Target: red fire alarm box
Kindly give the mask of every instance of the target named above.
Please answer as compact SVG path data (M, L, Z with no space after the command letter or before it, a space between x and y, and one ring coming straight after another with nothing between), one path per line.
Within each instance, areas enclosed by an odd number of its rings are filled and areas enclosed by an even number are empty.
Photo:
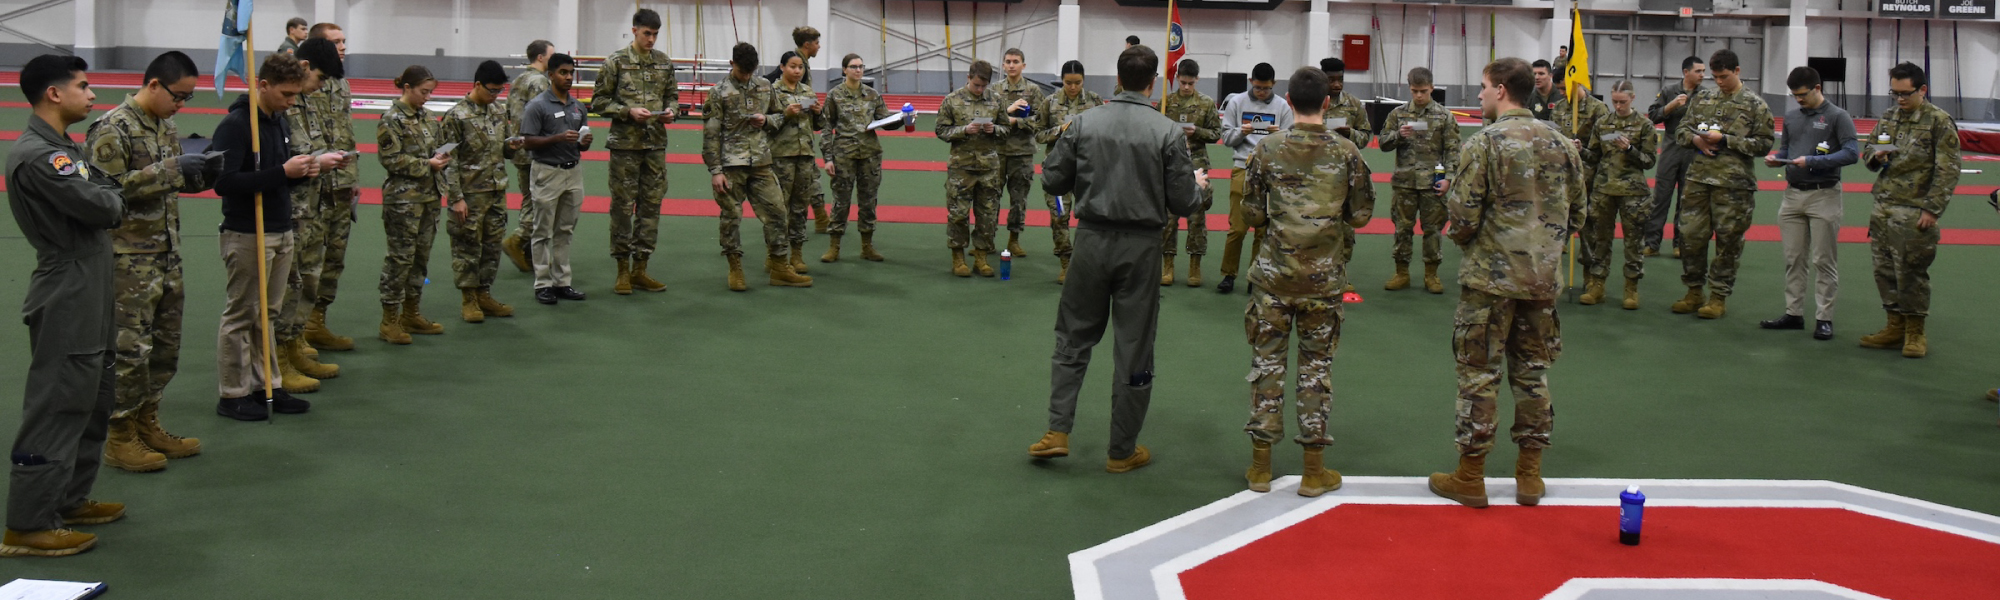
M1371 48L1371 35L1342 35L1342 58L1347 71L1354 72L1364 72L1369 70L1369 59Z

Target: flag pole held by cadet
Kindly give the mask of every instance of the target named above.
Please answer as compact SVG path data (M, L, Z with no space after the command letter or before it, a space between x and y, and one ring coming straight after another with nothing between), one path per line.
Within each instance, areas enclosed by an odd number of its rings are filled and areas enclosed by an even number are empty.
M277 375L272 345L269 309L268 283L269 279L268 265L264 258L267 251L265 240L263 193L260 189L254 196L254 222L257 255L259 311L259 339L262 350L261 364L265 370L263 380L267 413L274 413L274 387L271 379ZM252 165L261 164L260 106L256 85L256 67L254 59L254 33L251 26L252 22L248 8L250 2L242 2L237 8L236 21L244 25L240 29L244 35L243 49L246 70L243 75L248 91ZM226 78L227 73L219 73L217 77ZM277 420L269 417L267 424Z
M1577 85L1587 90L1594 91L1588 64L1588 54L1581 26L1580 11L1572 10L1572 52L1565 67L1565 96L1571 95ZM1582 228L1582 223L1571 223L1569 241L1570 267L1565 287L1572 302L1577 302L1581 289L1575 286L1578 257L1578 241ZM1573 140L1579 131L1579 117L1581 98L1567 98L1572 110L1569 135Z
M1174 58L1178 54L1175 50L1177 38L1181 36L1176 32L1179 22L1176 0L1169 0L1168 15L1167 38L1165 47L1166 53L1162 61L1163 85L1161 101L1157 104L1162 115L1167 115L1166 98L1176 84L1176 66ZM1184 39L1179 41L1184 44Z

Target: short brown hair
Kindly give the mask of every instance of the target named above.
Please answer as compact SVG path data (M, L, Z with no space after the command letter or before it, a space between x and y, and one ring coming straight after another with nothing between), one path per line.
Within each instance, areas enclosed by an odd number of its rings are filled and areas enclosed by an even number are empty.
M303 17L292 17L286 23L286 27L287 31L296 28L306 28L310 25Z
M848 64L852 61L862 59L860 55L856 53L849 53L842 58L840 64L841 68L845 69Z
M309 37L316 38L324 38L327 31L332 30L337 30L344 31L341 26L330 22L322 22L312 26L309 32Z
M968 69L967 74L968 78L975 78L985 80L989 82L992 81L993 69L990 63L982 60L972 63Z
M1300 67L1289 78L1287 98L1296 114L1310 116L1322 114L1329 91L1329 79L1324 70L1313 67Z
M1127 91L1143 91L1150 87L1159 68L1159 56L1150 48L1141 44L1129 47L1120 54L1117 64L1117 76L1120 86Z
M1433 76L1431 71L1425 67L1415 67L1408 72L1407 81L1410 86L1429 85L1433 85Z
M795 46L802 46L807 43L816 41L820 39L821 33L815 28L808 26L801 26L793 30L791 35Z
M1526 61L1518 58L1508 57L1491 62L1482 70L1482 74L1496 84L1504 88L1508 98L1517 104L1526 105L1534 87L1534 72Z
M1008 56L1020 58L1025 62L1025 54L1020 48L1007 48L1003 54L1003 59Z
M306 77L307 73L300 61L291 54L273 53L266 58L258 69L257 78L261 81L275 85L298 83L302 83Z

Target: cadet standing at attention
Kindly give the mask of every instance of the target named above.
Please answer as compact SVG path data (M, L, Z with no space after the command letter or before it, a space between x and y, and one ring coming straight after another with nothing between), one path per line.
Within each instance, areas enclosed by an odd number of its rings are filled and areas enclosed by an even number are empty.
M822 262L836 262L839 258L840 244L849 220L850 206L859 205L858 226L862 241L862 259L879 262L885 258L874 249L872 238L876 225L876 210L881 179L882 149L875 130L868 127L870 123L894 114L886 105L880 93L860 82L865 70L859 54L848 54L842 60L844 80L828 92L823 110L825 131L821 146L834 195L828 251L821 257ZM884 127L897 127L903 124L899 122Z
M1344 92L1344 61L1338 58L1325 58L1320 61L1320 68L1327 77L1332 106L1323 116L1329 129L1353 142L1357 148L1364 149L1373 135L1370 118L1358 98ZM1342 264L1351 264L1356 237L1350 230L1345 238L1342 254ZM1345 280L1343 293L1350 293L1355 290L1351 276ZM1336 222L1335 227L1353 229L1344 222Z
M780 57L781 76L772 89L782 114L778 116L778 128L771 136L771 150L774 172L784 193L784 199L787 239L789 243L789 263L796 274L809 273L803 258L803 246L808 237L807 227L809 208L819 191L819 174L813 142L823 124L819 100L811 87L801 80L805 71L805 58L789 50Z
M1005 77L990 89L1005 109L1008 132L1003 138L1000 149L1002 185L1010 201L1007 223L1009 238L1007 249L1015 259L1026 256L1018 238L1024 229L1028 201L1034 177L1035 135L1039 128L1041 114L1032 112L1040 108L1044 97L1038 84L1024 78L1025 54L1018 48L1009 48L1004 52L1002 68ZM1026 117L1020 117L1025 111L1029 112Z
M1288 97L1296 118L1292 128L1269 137L1250 154L1243 209L1250 225L1266 230L1263 249L1250 266L1251 299L1245 314L1245 329L1252 352L1250 420L1245 427L1253 443L1252 463L1246 474L1249 489L1267 493L1272 476L1270 454L1273 445L1282 440L1285 373L1292 330L1298 331L1297 417L1301 433L1294 439L1305 448L1299 496L1315 497L1341 487L1340 473L1324 468L1322 452L1333 441L1326 431L1331 402L1330 367L1339 339L1343 316L1341 296L1345 287L1344 238L1371 219L1375 201L1370 170L1353 142L1327 130L1322 116L1331 105L1325 72L1306 66L1297 70L1288 81Z
M321 381L338 377L341 372L339 365L318 362L318 353L306 335L311 325L327 250L327 220L322 211L339 210L344 216L352 212L351 207L331 208L321 206L330 177L319 177L290 188L294 235L293 271L297 276L282 305L273 307L273 327L278 343L280 377L287 391L306 393L318 391ZM328 126L331 116L318 112L323 108L302 99L283 112L294 151L300 155L322 156L333 152ZM332 43L322 37L305 40L294 53L306 75L301 87L302 94L309 95L321 89L329 79L318 65L339 63L338 51ZM341 166L359 160L359 153L340 155ZM320 340L337 347L337 340Z
M1095 92L1084 90L1085 70L1081 62L1073 60L1064 63L1061 68L1062 88L1058 93L1046 96L1039 120L1035 141L1052 149L1064 126L1075 116L1105 103ZM1044 196L1049 213L1055 255L1059 258L1061 268L1056 282L1064 284L1071 259L1070 223L1075 207L1070 205L1067 199L1043 190Z
M359 169L358 146L354 136L351 86L345 78L344 65L347 43L344 30L334 23L319 23L312 28L310 38L324 39L333 46L335 61L314 65L325 77L319 91L300 99L311 104L310 112L321 116L322 126L331 149L348 153L351 158L325 175L320 183L321 193L316 211L323 221L325 242L314 312L305 330L306 342L320 350L353 350L353 339L333 333L326 323L325 314L337 297L340 277L344 274L346 253L357 214Z
M497 272L502 236L506 228L506 195L508 180L504 152L509 146L508 138L512 133L508 115L496 99L505 89L507 74L497 61L483 61L475 70L474 88L441 119L441 144L458 144L444 173L445 192L452 214L447 225L456 284L462 295L461 316L468 323L480 323L487 317L510 317L513 310L490 295Z
M1181 128L1188 145L1191 162L1196 170L1206 172L1211 166L1208 154L1209 145L1220 139L1221 121L1217 106L1212 98L1195 90L1200 76L1200 65L1192 59L1183 59L1176 68L1176 92L1165 96L1164 114ZM1200 197L1199 210L1185 218L1188 231L1186 249L1190 257L1187 284L1191 287L1201 287L1201 260L1207 249L1206 224L1207 211L1212 205L1212 190L1204 186L1199 192ZM1174 259L1181 219L1177 217L1170 220L1162 234L1164 258L1161 285L1168 286L1174 282Z
M765 264L771 286L811 287L813 279L796 273L790 264L783 191L773 169L770 136L777 130L783 109L769 83L753 75L759 59L755 46L740 42L732 48L731 74L712 88L703 106L703 160L711 176L711 188L720 211L718 239L728 263L728 288L733 291L747 290L741 265L742 252L739 234L742 206L747 200L762 223L767 256Z
M195 92L199 72L191 59L179 51L170 51L155 58L145 72L143 87L91 125L86 143L94 166L119 185L125 204L122 225L112 232L117 335L114 359L117 405L111 415L104 460L109 466L138 473L166 468L168 458L184 458L201 453L200 440L172 435L161 427L157 413L166 387L176 375L182 339L185 297L180 236L179 193L195 193L211 187L222 167L222 155L183 154L173 117Z
M985 259L994 249L1003 163L999 151L1012 128L1002 123L1007 119L997 95L989 93L988 86L993 72L990 63L976 61L968 68L966 85L945 97L936 116L935 134L939 140L951 144L946 186L948 245L952 253L952 274L968 278L975 270L983 277L993 277L994 271ZM973 247L974 264L969 268L963 258L967 244ZM976 220L975 228L968 233L968 216Z
M1906 61L1890 69L1889 91L1897 100L1897 110L1891 112L1876 126L1877 143L1885 135L1893 150L1870 149L1866 167L1881 174L1874 188L1874 207L1869 224L1870 247L1874 258L1874 277L1888 320L1883 329L1862 339L1862 347L1892 349L1900 345L1904 357L1917 358L1927 356L1926 322L1930 300L1929 267L1934 260L1940 233L1937 223L1955 190L1961 169L1960 141L1956 124L1948 112L1927 101L1927 75L1923 69Z
M440 199L443 194L441 173L452 157L440 151L438 124L432 121L424 107L438 83L427 68L412 64L394 82L403 93L377 127L378 157L389 178L383 183L383 220L388 247L385 257L380 286L383 315L379 337L393 344L412 344L411 334L432 335L443 334L444 328L422 316L420 308L430 255L440 217Z
M611 151L611 252L618 269L613 291L624 296L635 288L651 292L663 292L667 287L647 274L648 261L657 246L660 203L668 188L665 169L666 128L678 115L678 85L672 64L665 53L654 49L662 23L657 11L640 8L632 18L633 43L606 57L595 81L590 106L593 113L609 117L612 122L606 148Z
M512 80L505 107L509 138L521 137L520 122L530 102L549 89L550 83L546 74L548 61L552 52L552 43L545 40L537 40L527 45L526 52L530 65ZM511 149L506 150L516 169L516 177L522 198L518 223L514 231L502 243L504 251L519 271L532 273L533 269L529 249L529 240L533 239L535 206L531 174L533 162L531 153L523 149Z
M18 79L34 111L9 153L6 175L11 215L36 254L36 267L29 278L21 315L29 330L30 358L21 424L11 449L11 472L4 539L0 541L0 557L73 555L93 548L97 536L64 528L69 525L110 523L124 516L124 505L89 500L104 448L109 417L116 404L113 350L116 336L113 244L106 230L119 227L125 210L118 183L88 163L88 156L68 137L67 128L87 118L96 95L89 89L85 60L72 56L41 55L24 64Z
M1774 121L1767 105L1756 92L1743 88L1739 59L1733 51L1725 49L1714 52L1709 62L1718 89L1700 91L1694 97L1678 131L1672 133L1698 152L1688 167L1679 223L1684 233L1676 232L1688 294L1670 308L1676 313L1697 312L1704 320L1724 317L1727 297L1731 294L1743 248L1744 236L1751 223L1757 185L1755 165L1775 144ZM1715 238L1716 254L1712 265L1708 258L1708 246L1711 235ZM1711 293L1706 304L1701 304L1704 283Z
M1610 257L1615 224L1622 224L1624 233L1624 310L1635 310L1639 307L1638 282L1643 276L1645 243L1642 232L1651 214L1646 172L1656 161L1656 136L1649 117L1633 109L1634 93L1630 81L1618 81L1612 88L1613 112L1599 118L1592 128L1593 137L1583 140L1596 160L1594 185L1590 187L1590 202L1583 225L1580 258L1586 269L1586 290L1579 300L1583 304L1592 305L1602 301L1611 261Z
M1584 210L1580 158L1567 136L1538 121L1519 103L1531 93L1534 77L1526 61L1506 57L1483 68L1481 112L1500 117L1465 142L1461 166L1445 201L1451 220L1449 235L1464 251L1459 272L1462 290L1454 322L1453 344L1458 382L1456 444L1460 459L1455 473L1432 473L1428 484L1433 493L1471 507L1487 506L1483 468L1495 434L1497 389L1503 373L1511 381L1516 410L1511 436L1520 449L1515 472L1518 504L1536 505L1544 492L1539 463L1554 426L1546 373L1561 352L1561 340L1555 304L1561 285L1558 269L1565 241Z
M575 70L573 57L559 53L550 55L547 72L551 87L529 102L519 122L519 134L534 163L531 173L536 204L533 233L530 242L535 273L534 288L535 300L542 305L555 305L559 300L586 301L587 295L574 288L569 250L583 197L584 188L580 162L581 152L591 147L595 133L583 132L587 122L583 106L571 96Z
M1451 179L1439 180L1436 175L1454 173L1458 170L1460 134L1454 115L1432 99L1433 81L1429 68L1416 67L1407 74L1412 101L1393 110L1384 120L1384 130L1378 137L1381 150L1395 152L1396 166L1392 181L1393 195L1391 208L1395 229L1392 256L1396 272L1385 285L1386 290L1403 290L1410 285L1409 268L1415 229L1421 220L1425 290L1439 295L1444 290L1437 274L1442 259L1441 242L1446 215L1442 194L1449 188Z
M1159 233L1171 218L1191 214L1198 208L1197 186L1207 185L1206 174L1192 169L1184 133L1149 103L1160 59L1150 48L1137 44L1122 52L1116 65L1123 91L1104 107L1078 115L1067 122L1043 165L1042 188L1063 197L1075 193L1080 224L1076 240L1075 278L1064 285L1056 319L1048 431L1028 451L1035 459L1067 456L1077 400L1092 352L1112 320L1116 320L1111 426L1106 471L1119 474L1150 464L1150 451L1136 443L1150 403L1154 373L1154 343L1161 295L1155 283L1162 242Z

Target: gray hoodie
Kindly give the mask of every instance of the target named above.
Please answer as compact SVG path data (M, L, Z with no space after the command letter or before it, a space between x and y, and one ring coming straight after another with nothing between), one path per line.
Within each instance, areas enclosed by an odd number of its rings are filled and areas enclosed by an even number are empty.
M1266 122L1275 122L1280 130L1290 128L1294 120L1294 114L1288 102L1280 95L1274 93L1268 102L1258 102L1248 91L1231 96L1226 102L1222 121L1223 131L1220 142L1232 149L1233 166L1237 169L1245 168L1250 153L1267 133L1249 131L1242 127L1243 119L1250 118Z

